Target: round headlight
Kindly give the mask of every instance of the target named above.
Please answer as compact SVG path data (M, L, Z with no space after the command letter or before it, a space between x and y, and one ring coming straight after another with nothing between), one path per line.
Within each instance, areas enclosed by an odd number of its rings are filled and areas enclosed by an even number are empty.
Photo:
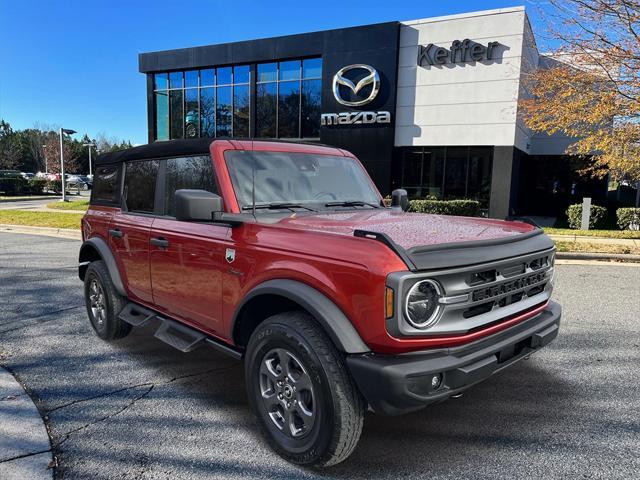
M424 280L417 283L410 289L406 299L405 314L408 322L413 326L417 328L425 328L433 324L438 318L441 308L439 301L441 294L440 286L434 280Z

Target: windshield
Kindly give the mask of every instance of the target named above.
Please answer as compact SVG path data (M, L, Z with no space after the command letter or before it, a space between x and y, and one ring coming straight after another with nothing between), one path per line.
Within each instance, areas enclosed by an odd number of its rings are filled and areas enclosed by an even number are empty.
M295 208L295 205L303 205L307 209L323 209L347 207L378 208L380 204L379 194L359 163L351 158L334 156L283 152L243 151L225 151L225 158L240 208L246 210L252 206L252 180L255 176L255 202L257 206L267 206L278 208L278 204L290 204L281 208Z

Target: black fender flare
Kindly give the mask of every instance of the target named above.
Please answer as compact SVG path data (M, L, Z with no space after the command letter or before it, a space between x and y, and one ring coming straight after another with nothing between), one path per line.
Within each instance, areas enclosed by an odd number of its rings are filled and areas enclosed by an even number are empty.
M127 295L115 258L108 245L101 237L93 237L85 241L84 241L80 249L79 258L79 276L82 280L84 276L82 268L86 266L87 262L82 260L83 258L83 254L88 248L92 248L96 250L106 265L112 281L117 292L121 295L126 297Z
M370 348L366 345L350 321L336 304L320 291L308 285L298 281L287 279L273 279L260 284L253 288L244 298L236 309L232 320L231 333L235 335L236 322L244 306L257 296L268 294L282 296L298 304L311 314L324 329L338 349L345 353L352 354L360 354L370 352Z

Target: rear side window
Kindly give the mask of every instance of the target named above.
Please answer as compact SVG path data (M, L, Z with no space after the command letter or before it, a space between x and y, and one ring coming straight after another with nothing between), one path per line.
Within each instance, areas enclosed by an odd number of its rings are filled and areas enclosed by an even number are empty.
M91 203L103 203L114 204L118 203L117 193L118 193L120 165L111 165L107 166L96 167L92 191Z
M211 158L208 156L198 156L196 157L188 157L168 159L166 163L165 184L165 214L169 216L175 216L175 191L181 189L199 189L218 194Z
M124 189L123 194L127 210L131 212L150 213L154 213L154 202L156 182L158 171L159 161L155 160L128 162L125 167Z

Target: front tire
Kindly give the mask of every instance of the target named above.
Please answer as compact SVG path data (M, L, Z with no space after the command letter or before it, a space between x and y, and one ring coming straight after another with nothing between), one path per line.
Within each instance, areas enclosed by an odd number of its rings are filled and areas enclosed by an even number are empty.
M269 443L273 449L288 461L305 466L324 467L332 466L346 459L356 447L362 430L365 407L364 402L345 366L341 355L326 334L310 316L303 312L287 312L272 316L260 324L250 338L245 359L245 377L250 404L259 421Z
M99 337L105 340L119 339L128 335L131 330L131 325L121 320L118 315L126 303L126 298L120 295L116 290L104 261L100 260L90 263L85 273L84 286L85 302L89 319L94 330Z

